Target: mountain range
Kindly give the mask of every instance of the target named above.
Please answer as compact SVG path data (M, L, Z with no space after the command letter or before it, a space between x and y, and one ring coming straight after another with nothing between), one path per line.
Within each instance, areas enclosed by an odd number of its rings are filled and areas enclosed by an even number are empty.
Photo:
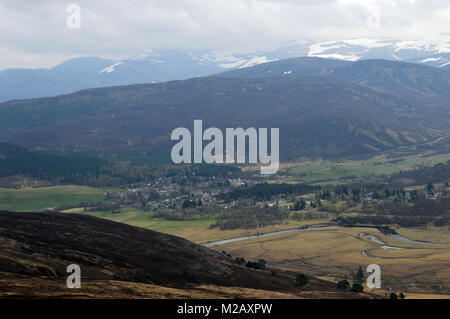
M409 63L383 60L345 61L308 57L280 60L210 76L168 82L89 89L55 97L13 101L0 104L0 140L36 149L57 150L65 152L94 151L108 152L162 150L168 154L171 145L170 134L175 127L186 127L192 129L194 119L202 119L205 127L276 127L280 128L280 154L283 161L303 157L318 157L331 158L368 155L402 146L412 146L438 140L449 135L450 125L450 73L438 68Z
M398 94L414 95L418 98L423 98L423 103L429 104L437 99L445 104L450 97L449 85L450 73L438 68L415 64L396 61L376 59L352 61L336 60L312 57L304 57L302 58L290 58L262 64L253 67L227 71L219 75L229 77L282 77L286 78L291 77L313 76L331 78Z
M380 59L409 62L450 70L450 35L435 35L430 38L418 41L405 41L366 39L354 39L350 40L308 43L300 41L294 41L276 50L240 53L209 50L188 51L180 50L148 50L130 58L118 61L96 57L82 57L69 60L49 69L6 69L0 71L0 102L9 100L52 96L70 93L81 89L108 86L158 82L187 79L194 77L205 76L233 69L245 68L259 64L294 57L305 56L352 61L371 59Z

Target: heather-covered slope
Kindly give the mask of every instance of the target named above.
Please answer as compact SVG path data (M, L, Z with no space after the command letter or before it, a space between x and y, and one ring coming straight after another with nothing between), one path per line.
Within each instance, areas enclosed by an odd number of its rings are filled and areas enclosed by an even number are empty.
M280 152L282 160L301 157L318 156L328 158L371 154L399 146L423 143L445 135L450 128L448 108L425 104L415 96L385 92L369 87L333 79L318 77L231 78L226 77L207 77L164 83L93 89L51 98L16 101L0 104L0 139L25 146L68 151L92 150L98 151L147 150L163 150L170 153L170 132L177 127L187 127L192 129L194 119L202 119L205 127L257 127L278 127L280 131Z
M193 288L199 285L208 285L249 288L268 291L267 296L273 296L275 291L307 297L366 297L354 293L337 291L334 285L314 278L306 288L300 288L295 285L294 274L281 272L276 276L271 275L270 271L253 270L234 264L231 259L225 255L177 237L127 225L87 216L72 214L50 213L28 213L0 212L0 297L19 295L37 296L41 294L48 297L55 291L55 296L64 297L66 268L70 264L79 264L82 272L82 286L87 287L86 297L143 296L160 298L169 293L168 288L158 290L156 286L169 286L183 291L171 291L176 296L199 297L200 289ZM83 290L66 292L67 296L74 294L82 295ZM227 294L233 296L233 289L226 288ZM36 283L37 292L33 291L31 282ZM236 296L245 294L237 288ZM100 295L98 286L102 286L104 290ZM203 292L208 296L208 288ZM209 290L210 297L214 294Z

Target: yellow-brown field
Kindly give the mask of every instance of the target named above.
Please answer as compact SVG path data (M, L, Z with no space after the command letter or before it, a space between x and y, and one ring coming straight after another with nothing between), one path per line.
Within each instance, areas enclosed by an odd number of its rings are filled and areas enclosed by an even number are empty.
M236 242L215 247L215 249L220 251L224 250L234 257L243 257L250 260L264 259L272 266L318 276L328 277L332 280L348 276L352 270L356 272L360 265L364 268L371 264L377 264L381 267L383 287L385 289L392 288L397 291L404 291L417 294L424 293L435 293L444 294L450 292L450 247L429 246L406 243L385 235L375 229L369 228L339 228L335 227L321 230L309 230L282 234L268 237ZM404 249L381 249L382 244L376 243L366 238L362 238L361 233L371 234L377 237L387 245L403 248ZM421 232L421 240L431 241L437 235L433 230L429 236ZM411 239L417 239L411 230L409 234ZM445 237L449 235L447 231Z
M122 209L120 213L100 212L86 212L81 208L62 211L68 213L77 213L90 215L128 224L185 238L196 243L203 243L237 237L253 235L260 233L264 233L288 229L296 228L307 225L329 222L330 218L325 219L305 220L289 220L282 224L251 229L220 230L219 228L210 228L210 225L214 223L215 219L209 219L183 220L179 221L169 220L154 217L152 213L144 212L140 210L128 208Z
M431 246L407 243L385 235L373 228L349 228L336 227L318 230L306 230L241 241L214 247L217 251L225 251L235 257L243 257L249 260L266 259L270 266L309 274L333 281L350 275L351 271L356 271L361 264L363 268L370 264L379 264L382 271L383 289L393 288L397 291L404 291L417 296L424 293L450 294L450 247ZM306 220L298 221L290 220L284 224L252 229L223 230L208 227L215 221L211 219L203 219L187 221L173 221L157 218L152 214L129 208L117 214L102 212L86 212L73 210L67 212L87 214L179 236L197 243L202 243L287 229L330 221L328 220ZM450 243L450 231L440 228L420 229L400 228L395 230L401 235L414 240L442 243ZM381 248L382 244L376 243L367 238L362 238L361 233L374 235L388 246L401 247L401 250ZM386 294L388 290L383 290L382 294Z
M443 228L430 228L426 229L406 228L400 228L396 230L398 234L415 240L422 241L426 241L438 243L450 243L450 233L449 229Z

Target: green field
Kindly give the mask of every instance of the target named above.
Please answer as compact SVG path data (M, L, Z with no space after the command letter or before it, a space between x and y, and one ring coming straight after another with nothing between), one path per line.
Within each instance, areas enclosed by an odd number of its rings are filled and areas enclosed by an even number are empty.
M450 154L439 155L426 154L420 155L401 157L395 159L384 156L379 156L363 161L342 161L334 162L321 160L312 162L301 163L297 166L287 168L284 173L292 176L299 181L307 183L311 183L320 184L346 182L352 179L373 175L388 175L402 171L416 168L422 166L432 166L450 160Z
M85 214L128 224L161 232L174 234L185 228L195 227L198 228L208 228L210 224L214 223L217 220L208 218L178 221L174 220L168 220L155 217L152 212L144 212L144 211L132 208L122 208L119 214L105 211L83 212L81 213Z
M105 199L104 190L85 186L66 185L68 186L58 186L35 188L12 189L0 188L0 210L19 211L19 212L30 211L39 211L48 208L76 206L84 202L89 202L89 203L101 201Z

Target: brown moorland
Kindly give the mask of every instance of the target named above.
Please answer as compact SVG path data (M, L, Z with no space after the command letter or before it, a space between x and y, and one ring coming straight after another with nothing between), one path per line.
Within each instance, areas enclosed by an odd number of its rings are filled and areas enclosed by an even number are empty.
M302 288L295 285L295 273L287 271L277 271L277 275L273 276L270 269L264 270L253 270L234 264L231 258L222 253L216 252L178 237L94 217L75 214L47 213L21 213L0 211L0 297L7 298L185 298L377 298L377 295L352 293L337 290L335 284L316 278L311 278L309 284ZM82 289L68 289L65 284L67 266L74 263L81 267Z

